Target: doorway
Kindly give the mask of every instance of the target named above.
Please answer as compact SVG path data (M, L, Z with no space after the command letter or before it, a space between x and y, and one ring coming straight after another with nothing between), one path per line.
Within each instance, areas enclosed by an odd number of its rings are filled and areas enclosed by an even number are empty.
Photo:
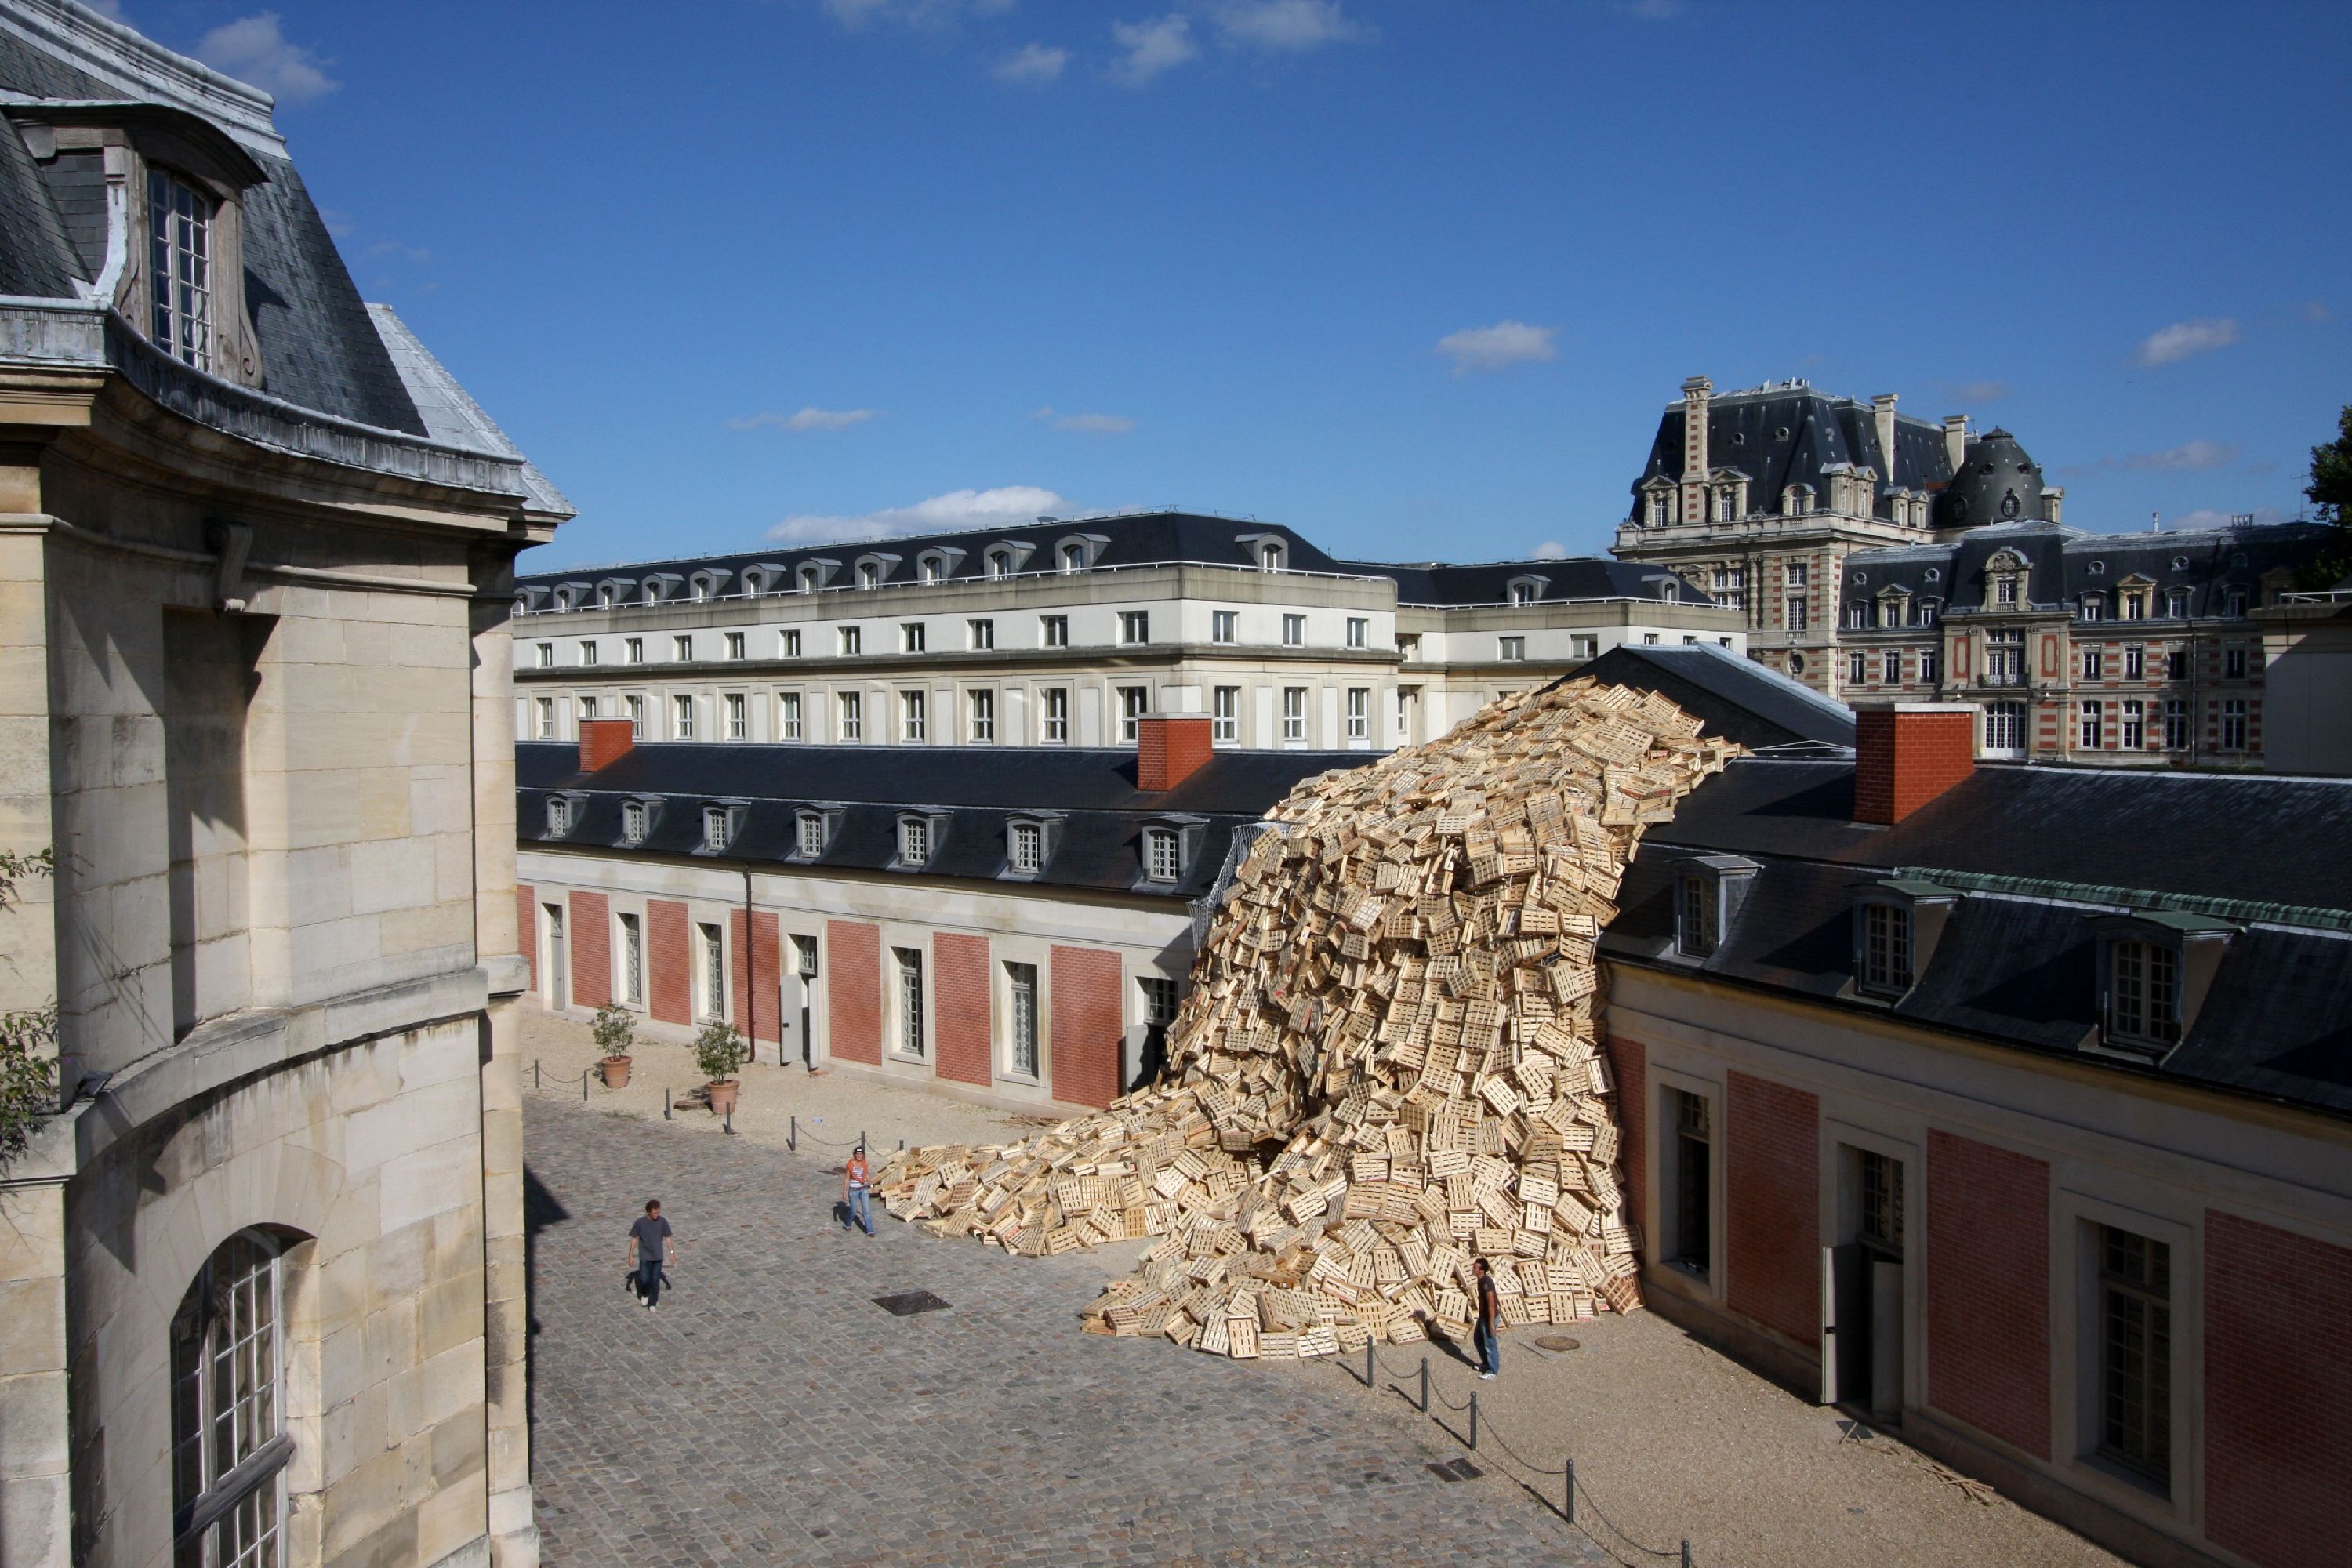
M551 1010L561 1010L567 1005L569 993L564 907L554 902L541 906L546 933L545 1004Z
M794 955L794 975L799 992L797 1012L800 1049L803 1068L813 1068L813 1002L818 973L817 940L813 936L793 935L791 939Z
M1839 1241L1823 1250L1823 1403L1851 1407L1880 1424L1898 1425L1904 1402L1904 1289L1906 1162L1898 1156L1843 1143L1838 1146Z

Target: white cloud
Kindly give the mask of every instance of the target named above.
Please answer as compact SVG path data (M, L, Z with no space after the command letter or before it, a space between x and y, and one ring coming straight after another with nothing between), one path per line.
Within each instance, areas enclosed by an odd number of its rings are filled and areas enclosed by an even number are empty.
M2148 336L2139 346L2137 356L2141 365L2152 367L2171 363L2238 342L2241 337L2239 323L2233 319L2198 319L2172 324Z
M1569 552L1561 542L1555 541L1545 541L1533 548L1528 558L1534 560L1559 560L1567 558Z
M2223 467L2234 459L2238 450L2233 445L2198 437L2171 449L2127 455L2123 460L2123 467L2130 469L2147 471L2196 471Z
M368 255L379 258L396 258L418 264L429 263L433 256L428 248L412 246L394 240L377 241L368 247ZM330 227L331 233L334 232L331 222Z
M998 81L1019 86L1039 86L1059 79L1068 61L1068 49L1033 42L1001 58L990 68L990 74Z
M1098 435L1122 435L1131 432L1136 426L1136 421L1130 417L1099 413L1085 413L1059 415L1049 405L1036 410L1034 417L1057 430Z
M1491 326L1460 331L1440 339L1435 351L1454 359L1455 374L1499 370L1517 363L1556 359L1556 329L1534 326L1513 321L1505 321Z
M1131 87L1141 87L1167 71L1197 58L1200 50L1192 38L1190 19L1181 14L1172 13L1155 19L1133 23L1115 22L1111 28L1122 54L1112 68L1113 78Z
M1213 20L1225 43L1273 52L1298 52L1368 37L1369 29L1343 14L1338 0L1224 0L1213 10Z
M2011 384L2003 380L1989 379L1960 384L1951 389L1959 400L1967 403L1982 404L1998 401L2008 396L2011 390Z
M771 528L766 537L778 542L806 543L864 541L898 536L992 527L1027 527L1041 514L1066 515L1072 505L1055 491L1034 486L1008 486L982 490L960 489L900 507L858 515L795 515Z
M283 36L278 13L264 12L215 27L205 35L193 51L197 58L228 74L268 92L281 104L298 104L326 96L341 85L324 71L330 61L320 58L308 47L290 42Z
M817 431L829 432L844 430L877 418L877 411L864 408L832 410L811 405L789 416L766 412L749 416L731 417L726 421L726 428L731 431L746 431L766 426L797 432Z
M359 226L358 221L339 209L320 208L320 214L331 235L339 239L348 237L358 231Z

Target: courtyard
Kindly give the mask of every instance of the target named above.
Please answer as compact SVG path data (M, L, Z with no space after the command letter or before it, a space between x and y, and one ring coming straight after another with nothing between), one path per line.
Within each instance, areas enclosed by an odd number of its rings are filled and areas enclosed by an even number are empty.
M925 1237L886 1217L872 1241L833 1226L843 1143L865 1129L879 1155L908 1141L1019 1137L1024 1119L884 1086L760 1063L748 1069L733 1136L700 1109L663 1113L694 1081L683 1047L641 1042L627 1090L580 1086L593 1051L578 1024L532 1014L525 1054L541 1064L526 1117L532 1268L534 1474L546 1557L551 1563L1673 1562L1687 1538L1695 1563L2106 1563L2118 1560L1880 1434L1856 1429L1703 1347L1653 1313L1577 1325L1574 1351L1546 1352L1532 1330L1507 1337L1503 1379L1486 1384L1444 1346L1430 1346L1431 1414L1419 1410L1420 1351L1387 1346L1368 1391L1360 1357L1305 1363L1243 1363L1078 1332L1076 1314L1139 1245L1034 1261ZM648 1197L660 1197L683 1245L661 1312L647 1315L623 1292L626 1225ZM896 1317L875 1300L922 1289L947 1309ZM1578 1459L1578 1525L1560 1519L1562 1458ZM1482 1403L1479 1448L1465 1447L1472 1391ZM1482 1473L1457 1480L1430 1468L1465 1458Z

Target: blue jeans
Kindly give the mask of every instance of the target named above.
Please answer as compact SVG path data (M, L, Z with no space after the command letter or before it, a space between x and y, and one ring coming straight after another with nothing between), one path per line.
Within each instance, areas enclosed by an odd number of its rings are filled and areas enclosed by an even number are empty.
M870 1236L876 1231L870 1216L867 1188L854 1185L848 1190L847 1200L850 1217Z
M657 1304L662 1278L663 1262L659 1258L640 1258L637 1272L637 1289L640 1298L649 1306Z
M1474 1326L1474 1345L1479 1352L1481 1372L1499 1373L1499 1342L1494 1332L1482 1322Z

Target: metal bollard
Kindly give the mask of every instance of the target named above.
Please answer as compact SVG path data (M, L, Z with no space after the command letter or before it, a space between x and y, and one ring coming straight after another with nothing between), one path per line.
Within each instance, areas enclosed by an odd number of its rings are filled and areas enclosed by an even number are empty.
M727 1136L735 1136L731 1123L732 1120L732 1104L730 1103L725 1116L724 1131Z
M541 1061L535 1058L533 1064L534 1084L534 1091L541 1088Z
M898 1150L901 1152L905 1152L906 1146L905 1139L901 1138L898 1140Z
M866 1147L866 1132L861 1128L858 1133L856 1147L861 1149Z
M1690 1568L1691 1560L1689 1543L1685 1538L1681 1542L1681 1568Z
M1368 1339L1366 1345L1366 1365L1365 1381L1368 1390L1373 1388L1375 1380L1375 1343Z
M1422 1413L1425 1415L1430 1413L1429 1358L1424 1354L1421 1359L1420 1380L1420 1405Z
M589 1098L589 1086L591 1074L593 1069L583 1069L582 1084L583 1104Z
M672 1090L666 1087L664 1096L664 1120L672 1120Z
M1474 1389L1470 1394L1468 1412L1468 1447L1474 1451L1478 1447L1479 1423L1478 1394Z
M1575 1521L1575 1477L1574 1461L1571 1458L1565 1460L1565 1480L1566 1521L1572 1525Z
M787 1143L788 1151L796 1152L797 1140L797 1117L795 1112L790 1119Z

